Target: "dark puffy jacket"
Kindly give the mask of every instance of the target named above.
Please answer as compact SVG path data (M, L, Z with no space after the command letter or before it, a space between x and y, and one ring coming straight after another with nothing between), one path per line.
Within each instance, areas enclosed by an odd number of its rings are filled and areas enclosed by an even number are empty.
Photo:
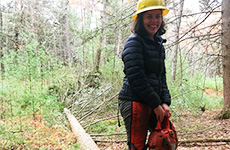
M167 86L166 79L165 62L164 64L165 54L165 50L162 44L167 41L158 36L157 36L152 39L135 34L132 34L128 39L125 44L124 49L122 53L122 59L124 63L124 70L125 76L123 82L123 86L120 91L118 98L122 100L127 100L140 102L149 106L154 109L161 104L165 103L169 105L171 104L171 99L169 91Z

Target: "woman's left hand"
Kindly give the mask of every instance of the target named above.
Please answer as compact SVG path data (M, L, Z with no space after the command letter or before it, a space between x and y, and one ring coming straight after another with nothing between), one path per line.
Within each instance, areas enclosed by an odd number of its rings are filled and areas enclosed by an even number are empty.
M165 113L165 117L171 118L169 117L171 117L171 113L168 105L164 103L162 105L163 110L164 108Z

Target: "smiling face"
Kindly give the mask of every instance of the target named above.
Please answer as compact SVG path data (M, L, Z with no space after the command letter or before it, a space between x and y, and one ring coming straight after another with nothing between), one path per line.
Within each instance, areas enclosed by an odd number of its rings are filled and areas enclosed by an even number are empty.
M161 25L162 21L162 11L160 10L149 10L151 11L146 11L148 12L144 13L143 18L143 24L145 29L149 35L150 38L151 36L151 39L154 35L159 29Z

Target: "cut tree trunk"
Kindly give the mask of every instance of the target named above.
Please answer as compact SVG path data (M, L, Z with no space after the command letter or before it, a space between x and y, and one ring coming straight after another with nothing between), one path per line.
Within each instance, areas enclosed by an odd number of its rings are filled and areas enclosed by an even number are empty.
M71 113L67 108L64 108L64 111L70 123L72 130L75 135L77 139L78 144L79 142L80 148L82 150L99 150L98 146L96 144L90 136L90 135L86 133L86 132L77 120Z

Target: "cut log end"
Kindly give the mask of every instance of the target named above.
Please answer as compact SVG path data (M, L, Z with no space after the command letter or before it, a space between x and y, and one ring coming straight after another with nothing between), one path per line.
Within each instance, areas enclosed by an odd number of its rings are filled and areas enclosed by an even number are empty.
M96 144L93 140L88 133L86 133L82 126L80 124L74 116L74 115L71 114L70 110L69 110L66 108L64 108L64 112L66 115L69 121L72 131L75 135L79 144L81 149L84 150L99 150L98 146Z

